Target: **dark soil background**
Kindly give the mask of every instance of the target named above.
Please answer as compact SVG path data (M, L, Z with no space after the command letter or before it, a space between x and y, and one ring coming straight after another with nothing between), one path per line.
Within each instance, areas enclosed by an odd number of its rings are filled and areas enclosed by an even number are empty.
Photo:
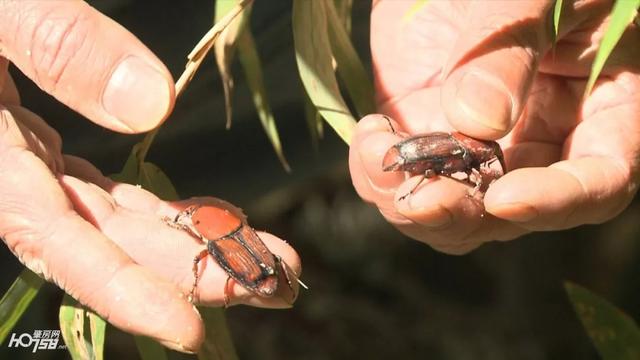
M318 149L314 150L304 120L302 86L298 78L291 33L291 1L285 0L256 1L253 13L252 26L264 67L266 82L285 151L294 173L285 174L259 124L241 71L236 71L233 128L224 130L224 104L221 83L212 57L207 60L183 95L150 151L149 158L167 173L182 196L211 195L223 198L244 208L255 228L268 230L290 241L303 258L304 280L310 287L291 310L270 310L236 307L227 310L228 322L241 359L493 359L597 359L597 355L568 302L562 286L565 280L572 280L606 297L638 320L640 316L639 263L640 204L636 200L622 215L604 225L586 226L567 231L531 234L513 242L488 244L468 255L458 257L441 254L396 232L380 215L358 198L350 182L347 166L347 147L328 127ZM166 63L176 79L182 71L187 53L212 24L213 1L102 1L90 2L134 33ZM93 124L41 92L18 72L13 70L26 107L42 116L63 135L65 152L87 158L107 174L119 171L131 148L142 137L114 134ZM32 333L34 329L58 329L57 316L62 294L54 285L46 284L14 331ZM369 63L368 33L370 1L357 0L354 7L353 38L360 55ZM106 359L138 358L132 337L110 327L107 334ZM23 268L6 248L0 251L2 266L0 288L3 293ZM0 358L68 359L65 351L20 351L1 345ZM172 358L188 358L173 352Z

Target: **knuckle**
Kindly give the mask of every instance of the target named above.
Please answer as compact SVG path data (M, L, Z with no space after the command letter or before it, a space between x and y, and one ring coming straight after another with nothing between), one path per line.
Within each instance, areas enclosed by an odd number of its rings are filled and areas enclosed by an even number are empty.
M76 63L80 63L82 54L87 53L83 50L87 44L86 40L92 26L89 18L84 13L61 14L53 10L39 16L34 20L29 22L31 37L28 44L28 54L31 60L32 70L40 86L46 91L54 91L63 80L69 67Z

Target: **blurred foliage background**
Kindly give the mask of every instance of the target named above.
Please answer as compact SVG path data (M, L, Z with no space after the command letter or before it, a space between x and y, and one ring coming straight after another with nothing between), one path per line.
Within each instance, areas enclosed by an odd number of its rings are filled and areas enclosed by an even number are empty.
M291 2L287 0L256 1L250 22L264 68L265 81L285 152L293 173L285 173L260 125L244 77L239 74L237 61L232 68L236 74L233 125L226 131L223 90L213 56L208 57L157 138L147 158L168 173L181 196L211 195L225 199L245 209L254 228L267 230L291 242L303 259L303 279L310 287L291 310L267 310L244 307L230 308L226 313L240 359L278 359L405 358L454 359L597 359L596 353L568 301L562 286L564 279L579 283L612 301L637 320L640 316L639 204L637 200L620 216L605 224L558 232L531 234L513 242L488 244L469 255L458 257L441 254L396 232L377 212L358 198L349 180L346 146L328 126L318 148L314 150L304 117L304 94L297 70L291 34ZM167 64L175 78L182 72L186 55L211 24L214 4L211 0L138 2L131 0L99 0L90 3L134 33ZM65 152L87 158L107 174L119 172L133 145L143 137L115 134L90 123L41 92L17 71L13 71L24 105L44 118L63 135ZM34 329L58 329L58 308L64 293L47 283L13 331L32 333ZM359 54L369 67L369 1L356 0L353 9L352 39ZM105 351L106 359L138 357L133 338L109 326ZM69 355L62 350L31 353L31 349L9 349L0 347L0 358L66 359ZM0 252L4 270L0 276L2 289L7 288L23 268L7 249ZM173 352L171 358L190 358Z

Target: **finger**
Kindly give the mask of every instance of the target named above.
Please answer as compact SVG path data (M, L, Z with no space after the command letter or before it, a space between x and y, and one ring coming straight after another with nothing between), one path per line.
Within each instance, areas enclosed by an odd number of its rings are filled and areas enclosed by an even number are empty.
M42 161L29 151L16 147L8 148L3 144L0 172L11 175L0 178L1 199L0 204L0 234L9 247L25 265L45 278L53 281L80 302L90 307L114 325L126 331L152 337L175 349L183 351L193 351L199 347L203 337L203 329L197 313L175 286L159 278L133 262L121 249L89 223L75 213L65 193ZM190 333L181 337L184 329L190 329Z
M162 63L133 35L116 23L89 6L85 2L7 1L0 4L0 36L2 53L43 89L67 105L98 124L114 130L128 133L145 131L156 127L168 114L173 106L174 94L173 82L169 73Z
M184 294L190 293L193 283L192 265L194 256L207 246L184 231L171 228L161 219L165 217L174 218L178 211L193 203L207 203L229 208L235 212L240 210L228 203L217 199L203 198L170 204L160 200L154 195L133 185L113 183L108 187L108 192L94 185L66 177L64 183L75 191L74 204L106 234L131 256L135 262L150 268L165 279L178 284ZM278 294L271 298L259 297L233 281L233 286L226 291L225 284L229 276L215 261L212 257L208 257L200 262L201 275L197 300L206 305L221 306L225 303L225 292L230 297L231 305L239 303L263 307L279 308L292 306L285 300L291 298L286 285L279 286ZM281 256L296 274L300 275L300 259L292 248L282 240L265 233L260 233L260 237L274 254ZM77 175L84 172L95 177L95 172L77 159L71 160L67 157L69 170Z
M31 151L43 161L49 168L52 172L61 171L64 167L61 155L61 140L58 134L41 119L36 115L26 109L16 105L11 105L5 108L0 105L0 134L5 146L27 150Z
M552 5L551 1L493 1L472 3L467 23L454 48L445 70L447 77L443 87L442 98L442 105L449 121L458 130L473 136L488 139L496 139L502 137L513 127L523 110L527 96L541 56L550 48L552 39L547 30L547 15Z
M630 186L630 170L613 159L601 157L587 157L579 159L559 162L548 168L526 168L516 170L506 175L489 189L485 198L485 204L488 212L500 218L515 222L522 227L535 231L565 229L588 223L592 224L604 222L616 215L626 207L635 193L638 185Z
M360 196L367 202L374 203L379 207L393 208L393 197L396 189L405 179L404 174L397 172L382 172L382 158L390 147L401 140L400 136L394 135L392 131L402 132L402 128L393 120L377 113L363 118L357 123L356 132L351 142L349 153L349 166L353 185Z

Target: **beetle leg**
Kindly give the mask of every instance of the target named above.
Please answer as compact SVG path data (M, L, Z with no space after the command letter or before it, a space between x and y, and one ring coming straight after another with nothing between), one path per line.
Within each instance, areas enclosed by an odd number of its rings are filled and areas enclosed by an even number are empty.
M474 183L475 185L472 191L468 192L467 196L474 198L478 191L481 189L482 185L482 174L477 169L473 168L472 168L469 173L467 173L468 178L470 182ZM473 175L473 180L471 179L471 175Z
M205 258L209 255L208 249L203 249L199 254L194 257L193 261L193 265L192 269L194 277L194 281L191 289L188 296L188 302L193 303L199 280L198 264ZM226 292L225 295L226 297Z
M433 169L427 169L424 173L421 178L413 188L407 193L399 198L398 201L401 201L408 197L408 196L413 194L423 182L425 179L429 179L434 177L438 175L437 174Z
M300 286L307 290L309 289L307 285L300 280L294 270L290 268L290 266L278 255L273 254L276 260L276 264L283 273L288 286L291 291L293 295L292 299L291 304L295 301L296 295L291 278L290 274L293 274L293 277L297 282Z
M200 234L190 225L182 220L185 217L190 217L192 214L199 206L190 206L190 207L178 213L173 219L167 216L163 216L162 220L165 224L172 228L187 232L189 234L199 240L203 243L206 243L206 239Z
M228 293L231 279L230 275L225 282L224 289L224 307L225 309L229 307L230 301L230 300Z
M389 117L385 115L382 115L383 117L387 122L390 128L392 133L395 135L396 135L396 132L393 126L392 125L391 121Z

